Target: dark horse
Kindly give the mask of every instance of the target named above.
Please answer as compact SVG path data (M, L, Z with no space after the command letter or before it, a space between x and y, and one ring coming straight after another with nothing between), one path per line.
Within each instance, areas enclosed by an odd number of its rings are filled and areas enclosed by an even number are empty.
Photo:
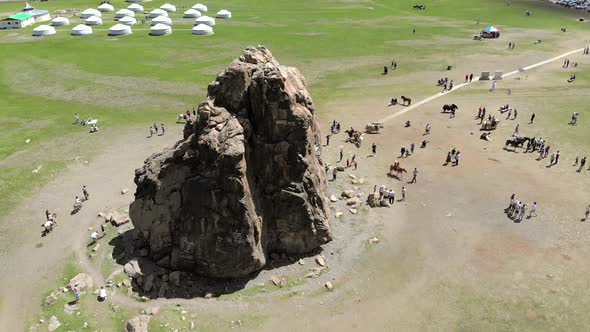
M525 143L531 139L528 137L516 137L506 140L505 147L509 145L515 148L514 149L515 151L517 147L521 147L522 148Z
M442 111L444 113L449 112L453 112L457 110L458 108L459 107L455 104L445 104L444 106L443 104Z
M408 106L411 105L411 98L405 97L406 96L401 96L401 100L402 100L404 106Z

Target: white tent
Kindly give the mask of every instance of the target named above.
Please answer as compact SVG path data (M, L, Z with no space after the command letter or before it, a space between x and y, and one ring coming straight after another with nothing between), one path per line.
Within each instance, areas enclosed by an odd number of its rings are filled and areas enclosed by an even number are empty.
M80 18L85 19L91 17L91 16L102 17L102 16L101 12L97 10L92 8L88 8L80 13Z
M33 31L32 35L35 36L41 36L52 35L56 33L56 31L54 27L47 25L41 25L33 29Z
M151 25L154 26L158 24L162 24L170 26L172 23L171 19L169 17L163 16L159 16L151 20Z
M114 36L124 35L128 35L132 33L132 30L130 26L122 24L117 24L109 28L109 35Z
M85 20L85 24L88 25L100 25L104 23L100 17L92 16Z
M115 10L113 6L107 3L104 3L100 5L96 8L101 12L114 12Z
M159 16L163 16L168 17L168 12L167 12L164 10L157 8L159 9L155 9L149 12L149 16L150 18L154 18Z
M176 12L176 7L173 5L169 3L163 4L165 5L160 6L160 9L164 10L168 12Z
M213 32L213 28L211 26L203 24L200 24L192 28L192 34L197 35L211 35L215 32Z
M202 4L199 3L197 4L193 6L192 5L192 9L195 9L201 12L207 12L208 10L207 6L206 6Z
M170 26L163 24L156 24L150 28L150 33L148 34L155 36L159 36L168 35L172 33L172 30Z
M204 24L210 26L214 26L215 24L215 19L208 16L204 16L197 18L195 21L195 25Z
M226 10L221 10L217 12L216 17L216 18L223 19L227 19L232 17L232 13L230 11Z
M135 12L128 9L119 9L115 14L115 18L122 18L127 16L131 17L135 17Z
M186 18L196 18L201 17L201 12L195 9L193 9L191 8L184 12L183 17Z
M119 23L124 24L130 26L131 26L137 23L137 21L135 18L128 16L126 16L118 20Z
M62 17L56 17L51 21L51 25L54 26L59 26L70 25L70 21L68 18Z
M128 9L134 12L142 12L144 11L144 7L141 5L135 3L128 6L127 9Z
M88 35L93 33L93 31L91 27L86 25L80 24L79 24L72 29L72 35Z

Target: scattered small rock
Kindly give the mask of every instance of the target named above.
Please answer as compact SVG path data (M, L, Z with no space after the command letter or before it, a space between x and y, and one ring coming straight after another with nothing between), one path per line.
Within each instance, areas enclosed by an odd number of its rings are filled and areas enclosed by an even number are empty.
M215 297L215 294L211 292L207 292L204 297L206 299L210 299Z
M329 281L325 283L325 288L329 291L333 291L334 289L333 284Z
M369 239L369 243L371 244L375 244L379 242L379 239L376 237L372 237L374 238Z
M341 217L344 213L338 211L338 212L335 213L335 217L337 218Z
M298 265L305 265L305 261L303 259L299 259L298 263L300 264Z
M362 203L360 199L358 197L354 197L349 199L348 199L346 203L349 206L356 206L361 204Z
M350 198L354 197L354 191L352 190L346 190L342 192L341 195L344 198Z
M128 188L125 188L121 189L121 194L124 195L128 193L129 191L129 189Z
M352 179L357 179L357 177L353 174L348 174L348 176Z
M180 287L180 272L178 271L173 271L175 272L171 272L168 276L169 282L173 285L178 287L179 285Z
M279 279L279 278L275 276L271 276L269 280L276 286L282 287L281 283L281 279Z
M318 265L322 267L324 267L326 265L326 261L324 257L320 255L316 256L315 260Z
M357 209L353 208L349 209L349 210L352 214L356 214L358 212Z
M334 195L332 194L329 199L330 199L331 202L337 202L338 200L338 198Z

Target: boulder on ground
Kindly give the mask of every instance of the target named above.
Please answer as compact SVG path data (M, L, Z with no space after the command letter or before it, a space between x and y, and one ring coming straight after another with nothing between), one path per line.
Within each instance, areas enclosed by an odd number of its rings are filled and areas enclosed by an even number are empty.
M129 319L126 323L126 327L125 327L127 332L148 332L149 330L149 322L151 317L147 315L142 315Z
M128 188L124 188L122 189L121 190L121 194L124 195L128 193L129 189Z
M342 197L348 199L354 197L354 191L352 190L346 190L341 193L341 195Z
M343 213L338 211L338 212L335 213L335 217L338 218L342 216L343 215L345 214Z
M331 202L337 202L338 200L338 198L334 195L332 194L329 199L330 199Z
M326 261L324 257L320 255L317 255L315 261L316 259L316 263L322 267L324 267L326 265Z
M333 291L334 289L333 284L329 281L325 283L325 288L329 291Z
M172 147L149 157L135 174L136 192L129 211L134 227L145 234L141 248L148 246L151 260L159 263L162 258L171 257L163 262L172 269L218 278L244 277L264 267L269 253L278 252L294 255L310 253L332 239L328 217L327 182L321 151L322 137L313 102L302 74L295 68L279 65L268 49L259 46L246 49L243 56L218 75L208 87L207 99L198 106L198 117L184 126L184 137Z
M354 197L349 199L348 199L346 203L349 206L356 206L361 204L362 203L360 199L358 197Z
M51 316L48 323L48 330L51 332L52 332L58 329L61 325L61 324L57 318L58 317L52 316Z
M91 276L87 274L83 273L79 273L73 278L69 281L68 285L70 289L74 289L74 287L78 287L76 288L81 291L88 288L92 288L94 284L93 285L93 280Z
M180 286L180 272L178 271L174 271L169 274L169 283L170 283L175 286Z
M138 276L138 275L142 275L142 272L137 260L133 259L124 265L124 272L130 277L134 278Z

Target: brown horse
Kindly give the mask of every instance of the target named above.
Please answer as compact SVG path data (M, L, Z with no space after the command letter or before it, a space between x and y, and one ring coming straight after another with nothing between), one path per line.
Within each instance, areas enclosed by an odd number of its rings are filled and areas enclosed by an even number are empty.
M399 178L404 175L403 174L403 173L407 173L407 170L398 166L397 167L392 164L391 166L390 164L390 175L393 175L394 170L396 172L396 176Z

